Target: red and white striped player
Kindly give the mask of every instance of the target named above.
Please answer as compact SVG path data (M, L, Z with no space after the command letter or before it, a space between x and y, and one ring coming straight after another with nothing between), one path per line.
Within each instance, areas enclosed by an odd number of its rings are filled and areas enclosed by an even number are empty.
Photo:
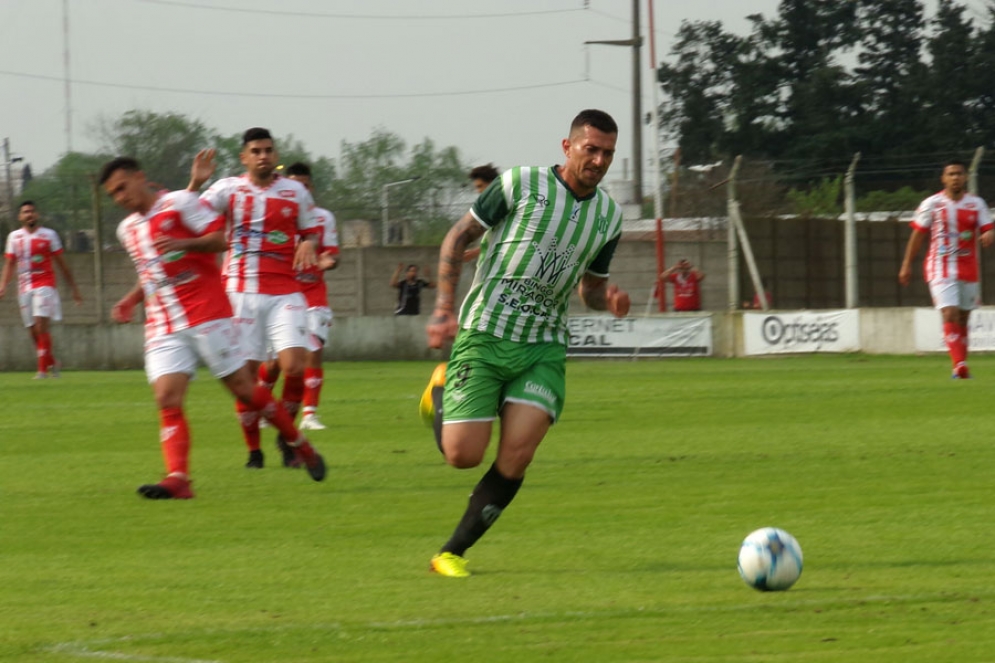
M142 485L137 492L150 499L187 499L193 497L188 470L190 434L183 408L185 394L200 360L250 411L263 414L283 434L308 467L310 477L319 482L325 477L325 462L293 424L293 418L274 399L270 391L256 384L255 373L247 366L214 254L227 248L222 219L189 191L160 194L153 191L136 160L121 156L107 163L101 171L100 182L116 204L133 213L118 226L117 235L135 265L139 283L114 306L111 317L122 324L131 320L136 304L144 303L146 316L145 367L160 413L160 438L168 476L159 483Z
M5 261L0 279L0 299L4 296L15 269L18 277L19 306L23 323L28 329L36 349L37 367L36 379L59 376L58 363L54 355L50 331L50 321L61 321L61 304L53 265L57 265L71 289L74 301L77 306L82 303L82 297L71 272L63 257L63 247L58 234L53 230L39 225L39 217L35 203L31 200L20 203L19 212L20 228L13 231L7 237L5 252Z
M326 209L315 207L315 216L320 228L318 244L318 264L310 268L297 271L296 277L307 304L307 328L309 336L309 350L304 374L303 415L300 425L301 430L323 430L327 427L316 417L324 375L323 366L323 349L327 342L329 330L334 316L329 305L327 285L324 276L325 271L335 269L338 263L339 246L337 228L334 215ZM313 194L312 174L310 167L302 162L295 162L284 170L287 177L301 183ZM279 368L276 361L269 360L260 367L259 377L263 384L272 387L279 375Z
M249 365L254 376L272 349L285 378L281 403L293 417L298 412L304 389L304 374L309 344L306 322L306 302L296 279L296 268L309 268L316 264L317 227L312 196L302 184L276 174L278 155L269 130L253 127L244 133L240 158L247 171L243 176L219 179L201 197L214 211L224 216L229 244L225 267L226 287ZM263 468L264 460L260 447L258 415L237 403L239 419L249 451L248 468ZM205 149L195 158L189 190L196 191L214 174L214 151ZM276 440L287 466L296 466L300 462L281 434Z
M906 286L911 280L912 262L925 241L929 244L924 264L924 278L928 283L934 306L941 312L944 338L953 364L952 378L965 379L970 377L967 364L968 344L968 323L970 312L979 305L979 271L977 250L978 238L986 248L995 241L995 231L988 206L983 199L967 192L967 165L961 161L953 160L945 164L941 174L942 191L927 198L920 204L911 223L912 231L899 274L899 281Z

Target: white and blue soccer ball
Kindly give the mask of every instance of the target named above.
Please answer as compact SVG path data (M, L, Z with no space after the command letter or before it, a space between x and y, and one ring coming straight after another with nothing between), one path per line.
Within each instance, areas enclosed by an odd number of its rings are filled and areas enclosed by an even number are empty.
M761 591L783 591L791 587L800 577L803 566L803 556L801 547L795 538L785 530L771 527L766 527L754 531L747 536L741 546L738 558L738 570L743 580L750 586Z

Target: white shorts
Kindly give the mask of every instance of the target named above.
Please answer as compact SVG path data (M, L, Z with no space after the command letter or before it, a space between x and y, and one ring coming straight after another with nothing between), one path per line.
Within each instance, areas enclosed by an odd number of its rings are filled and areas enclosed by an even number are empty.
M967 282L956 280L934 280L929 282L929 288L935 309L940 309L952 307L968 311L973 310L979 306L979 284L975 282Z
M19 304L22 320L26 328L35 325L35 318L40 317L47 318L59 322L62 318L60 297L56 288L49 286L43 286L29 290L19 295Z
M234 312L233 320L239 332L241 345L247 359L261 362L266 361L269 355L268 350L278 353L285 349L297 347L305 349L309 348L306 315L306 302L302 293L295 293L284 295L269 295L249 293L228 293Z
M170 334L147 340L145 346L145 365L149 383L154 383L158 378L168 374L183 373L193 376L200 360L206 365L214 377L222 378L232 374L244 365L245 357L240 346L238 332L231 319L223 318Z
M309 345L308 350L312 352L320 350L323 348L327 341L329 331L333 318L333 314L330 308L326 307L311 307L306 310L308 338Z

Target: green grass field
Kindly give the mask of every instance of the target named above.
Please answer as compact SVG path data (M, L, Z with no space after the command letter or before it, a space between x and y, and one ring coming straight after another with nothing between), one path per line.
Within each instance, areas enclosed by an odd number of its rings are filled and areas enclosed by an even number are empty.
M473 577L460 581L429 574L428 558L447 539L484 467L459 472L445 465L416 414L417 399L432 367L427 363L329 364L321 412L331 429L311 436L330 464L328 480L316 485L301 471L279 468L274 450L262 472L243 469L245 454L227 393L204 374L192 387L187 410L193 432L194 501L144 502L133 491L161 475L156 413L142 372L66 373L60 381L31 382L29 372L0 375L0 660L48 663L99 660L163 663L351 661L467 661L922 662L995 660L995 426L991 412L995 381L995 357L974 357L972 381L950 381L945 357L820 356L755 360L693 359L632 362L570 362L566 413L544 443L516 501L469 555ZM787 593L760 593L745 586L735 570L739 544L749 531L770 524L795 534L805 551L805 571Z

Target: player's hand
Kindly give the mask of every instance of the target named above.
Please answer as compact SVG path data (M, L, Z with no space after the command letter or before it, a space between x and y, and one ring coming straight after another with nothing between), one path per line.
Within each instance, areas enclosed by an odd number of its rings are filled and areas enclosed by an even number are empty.
M473 247L475 248L466 249L463 254L462 259L464 263L471 261L478 257L481 251L479 247Z
M81 307L83 300L82 295L78 289L74 289L72 293L73 300L76 307Z
M122 324L131 322L136 304L128 297L121 300L114 305L111 312L111 316L114 321Z
M618 318L622 318L629 314L631 303L630 296L616 285L609 285L606 291L606 295L607 310Z
M2 299L6 293L7 287L5 286L1 287L0 288L0 299Z
M315 266L319 263L315 249L315 243L313 239L306 239L298 244L295 254L293 264L293 268L297 270L304 270Z
M183 250L179 239L163 235L160 235L154 239L153 244L154 248L161 254L165 254Z
M907 265L903 264L898 275L898 279L901 285L906 286L911 282L911 267Z
M452 310L436 308L433 312L426 329L428 340L428 346L435 349L442 348L444 343L455 338L458 328L458 323Z
M981 242L983 247L987 248L991 246L995 240L995 230L991 230L984 232L981 236Z
M215 160L216 152L215 148L208 148L200 151L195 155L191 169L191 179L187 189L193 191L198 191L205 182L214 174L216 166Z

